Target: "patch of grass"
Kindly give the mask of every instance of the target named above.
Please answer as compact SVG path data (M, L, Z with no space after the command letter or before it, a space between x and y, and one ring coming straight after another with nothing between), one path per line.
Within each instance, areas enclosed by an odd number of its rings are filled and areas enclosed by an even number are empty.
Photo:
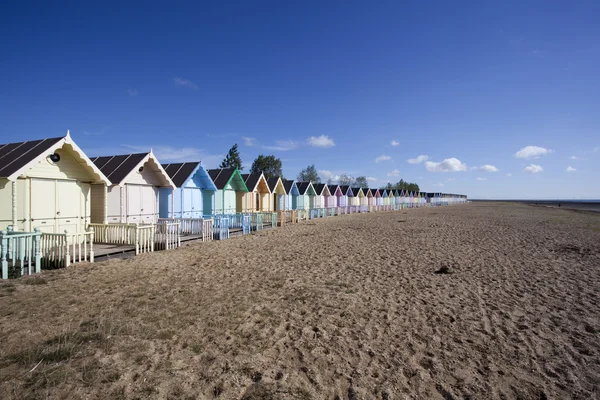
M49 283L43 278L38 276L34 276L29 278L24 278L21 282L22 284L27 285L43 285Z
M203 348L201 344L199 343L193 343L188 347L196 354L200 354L203 350Z

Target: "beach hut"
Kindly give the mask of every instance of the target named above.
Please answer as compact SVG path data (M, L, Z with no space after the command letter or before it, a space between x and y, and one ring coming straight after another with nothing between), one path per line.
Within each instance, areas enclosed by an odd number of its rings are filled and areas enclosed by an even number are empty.
M320 183L321 184L314 184L313 186L315 190L315 203L314 208L325 208L327 199L331 196L331 194L329 190L328 185Z
M284 180L283 182L285 190L287 194L286 201L286 209L291 210L298 210L298 203L299 193L297 185L295 181L291 180Z
M339 199L340 203L339 204L340 207L346 207L350 205L350 199L353 195L353 192L351 187L347 185L340 185L339 187L342 194L342 195Z
M371 199L374 199L374 195L373 194L372 189L368 188L363 188L365 203L364 205L369 206L371 205L372 201Z
M381 196L383 200L383 205L386 206L390 204L390 201L389 194L388 190L384 189L383 189L381 193Z
M160 218L164 218L177 219L181 218L190 219L197 219L205 217L210 218L214 213L214 202L217 189L214 183L200 162L187 162L181 163L161 164L175 186L174 191L170 188L159 188L159 214Z
M270 209L274 211L284 211L289 208L287 208L287 192L285 188L283 180L279 177L276 177L267 179L267 183L271 194L272 192Z
M326 197L326 203L325 207L330 208L337 207L342 207L341 200L343 196L343 195L341 187L339 185L331 184L332 185L328 185L328 188L330 195L327 199Z
M298 205L297 209L303 209L307 210L315 208L315 199L316 193L313 184L309 182L296 182L299 194L298 199Z
M74 142L68 131L66 136L14 143L0 144L0 231L11 225L15 231L32 232L37 228L43 233L86 232L88 223L96 220L102 222L105 216L105 199L104 194L110 181ZM91 200L96 193L95 203Z
M401 191L397 189L395 191L394 189L395 202L396 208L400 208L402 202Z
M151 151L147 153L141 153L95 157L91 158L94 163L111 182L106 192L106 218L104 223L124 223L153 224L157 222L159 215L158 203L159 199L159 188L175 189L175 186L169 176ZM92 187L92 204L103 195L101 187L95 191Z
M262 173L259 174L253 173L251 174L243 174L241 175L248 190L245 194L244 192L242 202L243 206L247 212L272 212L270 197L271 199L271 193L266 179Z
M224 168L222 169L212 169L208 170L208 174L214 183L217 189L215 200L215 214L230 214L241 213L245 211L245 206L243 202L244 198L244 194L249 191L238 169L236 168Z
M351 188L351 192L352 194L349 198L349 205L357 207L361 205L361 201L364 197L364 193L362 189L360 188Z

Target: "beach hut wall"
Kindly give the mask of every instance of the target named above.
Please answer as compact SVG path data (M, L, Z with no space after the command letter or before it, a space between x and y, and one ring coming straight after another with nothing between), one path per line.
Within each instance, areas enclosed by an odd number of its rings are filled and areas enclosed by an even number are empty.
M284 185L284 181L279 177L276 177L267 179L267 183L269 187L271 193L270 200L270 209L274 211L283 211L288 209L287 204L287 192Z
M260 173L261 174L241 174L248 189L248 192L242 194L242 201L244 212L272 212L271 203L271 192L264 174Z
M313 184L309 182L297 182L298 192L299 190L298 203L298 209L309 210L315 208L315 199L316 193Z
M325 208L326 206L326 201L331 194L329 191L328 185L324 184L313 184L313 186L315 190L315 204L314 208Z
M68 132L66 136L14 143L0 144L0 231L11 225L14 231L33 232L37 227L42 233L55 234L64 234L65 230L72 234L86 232L88 223L95 221L104 222L106 214L106 188L111 182L75 143Z
M217 189L209 175L200 162L187 162L181 163L161 164L173 182L175 189L167 188L159 188L159 214L160 218L168 218L175 219L184 218L188 219L191 218L196 219L215 214L214 203L215 205L215 194Z
M211 169L207 171L213 181L217 189L215 197L215 214L219 215L241 213L246 210L244 202L244 195L248 190L238 168L224 168L222 169Z
M330 194L326 199L326 204L325 206L329 208L336 207L340 207L341 205L341 198L343 195L341 188L339 185L332 184L327 186Z
M153 224L157 222L159 217L159 188L175 189L175 186L169 176L155 156L152 151L144 153L91 157L94 163L111 182L106 194L107 213L106 222L111 223L124 223ZM101 196L98 192L95 197L92 188L92 200Z
M298 210L299 195L300 196L298 188L296 182L293 180L287 180L283 181L287 196L286 200L287 202L286 208L289 210Z

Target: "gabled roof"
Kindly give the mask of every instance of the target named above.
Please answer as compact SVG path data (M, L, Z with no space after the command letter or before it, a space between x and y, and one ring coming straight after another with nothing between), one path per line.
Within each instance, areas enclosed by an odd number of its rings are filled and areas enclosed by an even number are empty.
M183 163L179 163L161 164L173 182L176 187L181 187L185 186L187 182L200 172L200 176L198 178L200 182L200 188L204 190L216 191L217 189L207 172L205 171L200 162L187 162Z
M353 196L358 196L358 194L363 190L360 188L351 188L352 190Z
M322 195L323 192L326 186L325 184L320 183L318 184L313 184L313 186L317 195Z
M104 156L93 157L92 160L97 167L104 173L113 185L120 185L124 184L126 179L129 175L138 171L148 162L154 165L153 171L162 181L163 186L176 187L167 173L151 151L147 153L138 153L122 155Z
M377 197L377 194L381 194L380 193L379 189L370 189L373 196L376 197Z
M332 184L328 185L327 184L331 196L334 196L338 188L342 188L338 185Z
M224 168L222 169L211 169L207 171L209 175L213 181L218 190L223 190L232 179L239 179L240 185L239 190L247 192L248 190L242 177L237 168Z
M282 187L283 187L286 194L288 193L288 191L283 180L282 181L280 177L273 177L267 179L267 184L271 193L274 193L278 184L279 181L281 181ZM291 189L291 184L290 187Z
M289 194L295 182L292 180L284 180L283 183L285 191Z
M64 146L76 156L78 162L91 173L98 183L110 184L110 181L104 175L72 140L68 130L66 136L38 140L4 144L0 144L0 177L13 181L40 162Z
M300 195L304 195L309 189L309 188L313 187L313 192L314 190L314 186L309 182L296 182Z
M177 187L181 187L187 180L193 172L195 172L200 163L198 162L185 162L187 163L182 163L162 164L162 166L165 170L175 185Z
M266 180L263 174L249 173L251 174L241 174L242 178L244 181L249 191L253 191L257 189L258 186L261 179L264 179L266 183ZM267 183L267 187L268 189L268 185Z
M348 195L353 196L352 188L348 185L341 185L340 188L342 191L343 195Z
M373 194L369 188L364 188L362 189L364 194L366 195L364 196L368 196L368 194L370 191L371 193L372 196Z

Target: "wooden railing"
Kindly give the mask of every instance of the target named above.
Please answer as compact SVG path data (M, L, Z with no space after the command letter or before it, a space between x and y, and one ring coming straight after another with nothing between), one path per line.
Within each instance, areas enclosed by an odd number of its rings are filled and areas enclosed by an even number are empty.
M282 227L285 226L285 225L287 221L287 215L286 211L279 210L281 211L277 211L277 222L278 226Z
M68 267L71 263L88 261L94 263L94 252L93 248L94 236L94 230L81 233L68 233L68 230L61 234L56 234L42 233L40 241L41 267L44 269L51 269Z
M180 221L171 221L159 220L154 234L154 238L155 246L156 250L167 250L177 248L181 246L180 225Z
M124 223L106 224L97 224L93 223L88 225L93 231L97 243L124 245L133 245L135 248L136 255L141 253L152 252L154 251L155 224L141 225Z
M203 242L210 241L212 241L214 238L213 219L203 219L202 224L202 238Z
M263 212L265 213L261 213L262 217L263 224L272 227L277 227L277 213L267 212Z
M37 227L34 232L14 232L10 226L7 230L0 231L0 258L1 274L0 278L5 279L9 279L9 274L13 277L41 272L41 262L40 245L41 233Z

